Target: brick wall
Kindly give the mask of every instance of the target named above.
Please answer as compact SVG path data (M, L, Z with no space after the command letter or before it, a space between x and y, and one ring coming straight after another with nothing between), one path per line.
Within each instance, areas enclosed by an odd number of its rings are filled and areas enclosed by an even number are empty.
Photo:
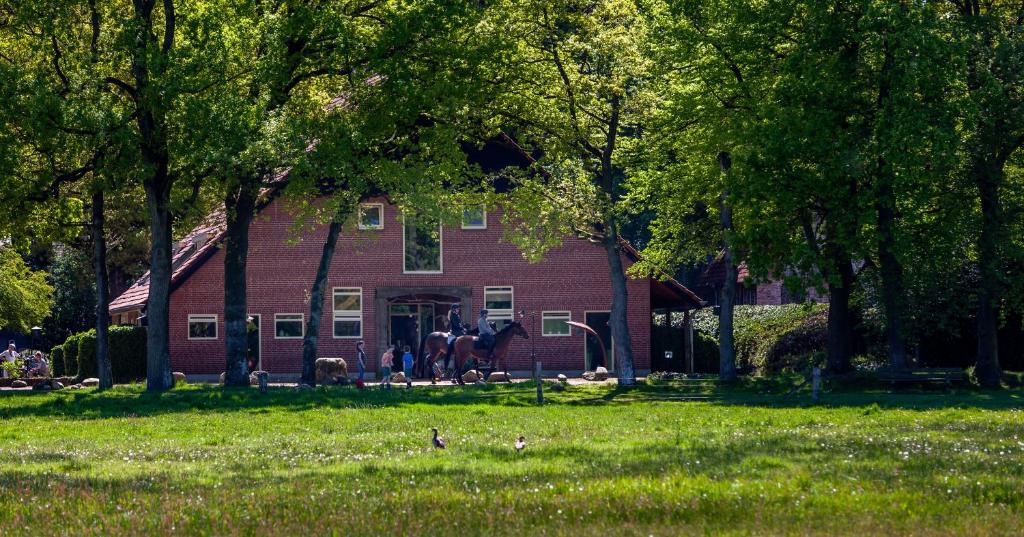
M396 207L385 205L384 230L374 231L345 230L339 240L329 276L320 333L319 356L343 357L351 362L357 339L333 338L331 287L362 287L363 338L370 361L367 369L374 372L382 349L377 348L375 290L379 287L412 286L470 286L473 309L481 308L485 286L513 286L515 311L571 311L572 320L584 322L584 311L609 311L612 296L605 253L601 248L581 240L567 239L563 246L550 252L542 263L528 264L515 247L502 241L499 215L489 214L487 230L464 230L447 226L443 230L443 274L403 274L403 227ZM301 372L301 339L285 340L274 338L274 313L302 313L308 318L307 296L315 274L326 233L326 225L316 225L299 237L288 228L293 220L284 201L272 202L251 224L248 275L249 314L260 314L262 368L278 375ZM177 288L171 296L171 350L173 370L196 374L215 374L224 370L223 283L223 251L218 251ZM629 321L636 369L649 369L650 308L648 279L629 280ZM545 370L584 370L584 336L542 337L538 318L536 334L526 322ZM218 339L197 341L187 339L188 314L216 314L218 321ZM509 370L529 370L531 341L515 339L509 358ZM474 323L477 311L463 311L465 321Z

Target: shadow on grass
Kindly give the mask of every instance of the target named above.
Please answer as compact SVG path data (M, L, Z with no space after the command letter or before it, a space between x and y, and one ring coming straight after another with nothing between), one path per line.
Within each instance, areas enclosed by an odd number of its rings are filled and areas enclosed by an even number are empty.
M507 385L449 386L386 391L375 389L358 390L353 387L323 387L313 390L300 391L292 388L273 387L264 395L253 389L200 385L186 386L163 393L148 393L139 385L120 387L107 391L13 392L0 393L0 419L23 417L60 417L72 419L95 419L117 417L140 417L199 411L222 412L250 411L265 412L277 410L300 411L318 408L376 408L415 405L488 405L523 407L535 405L535 385L532 381ZM547 405L622 405L657 402L707 402L713 404L780 408L829 407L869 407L916 409L971 408L998 410L1024 408L1024 391L1018 388L993 391L961 389L950 392L939 389L908 389L891 392L881 388L864 386L838 387L824 393L816 404L805 390L787 396L794 378L784 378L754 379L728 386L709 381L664 385L624 387L612 385L588 385L571 387L563 392L547 392L545 400Z

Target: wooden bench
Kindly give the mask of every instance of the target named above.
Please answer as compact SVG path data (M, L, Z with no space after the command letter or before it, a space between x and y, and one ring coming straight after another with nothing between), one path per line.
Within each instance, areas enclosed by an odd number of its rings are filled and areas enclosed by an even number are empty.
M956 368L921 368L917 369L912 369L894 370L890 369L878 371L878 379L883 382L887 382L894 386L898 383L942 383L949 387L955 382L963 382L967 380L967 376L963 369Z

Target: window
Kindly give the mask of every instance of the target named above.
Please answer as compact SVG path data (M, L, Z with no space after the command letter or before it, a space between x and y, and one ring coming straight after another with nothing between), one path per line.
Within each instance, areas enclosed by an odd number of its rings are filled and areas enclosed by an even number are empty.
M188 340L213 340L217 339L217 315L188 315Z
M383 203L368 203L360 205L359 212L359 221L358 225L359 229L368 230L378 230L383 229Z
M338 338L362 338L362 288L333 288L333 337Z
M404 260L403 271L407 273L442 273L442 234L439 222L420 216L406 216L404 223Z
M461 224L462 229L487 229L486 211L483 205L470 208L463 209L462 226Z
M557 311L553 312L542 312L542 336L571 336L570 326L565 322L571 320L571 313L567 311Z
M275 339L300 339L304 337L304 314L275 314Z
M485 287L484 292L484 308L488 310L488 319L495 323L497 330L500 330L513 321L514 317L513 287Z

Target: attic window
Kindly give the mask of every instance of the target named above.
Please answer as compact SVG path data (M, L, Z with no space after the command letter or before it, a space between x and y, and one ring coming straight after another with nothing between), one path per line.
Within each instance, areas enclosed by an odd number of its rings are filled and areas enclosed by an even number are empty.
M378 230L383 229L383 203L367 203L360 205L358 217L359 218L358 227L362 230Z
M487 229L487 224L486 211L483 205L481 205L463 209L462 225L461 226L462 229Z
M410 216L405 217L403 234L404 242L404 259L403 272L408 273L439 273L443 272L442 257L443 250L442 231L439 222L423 216Z

